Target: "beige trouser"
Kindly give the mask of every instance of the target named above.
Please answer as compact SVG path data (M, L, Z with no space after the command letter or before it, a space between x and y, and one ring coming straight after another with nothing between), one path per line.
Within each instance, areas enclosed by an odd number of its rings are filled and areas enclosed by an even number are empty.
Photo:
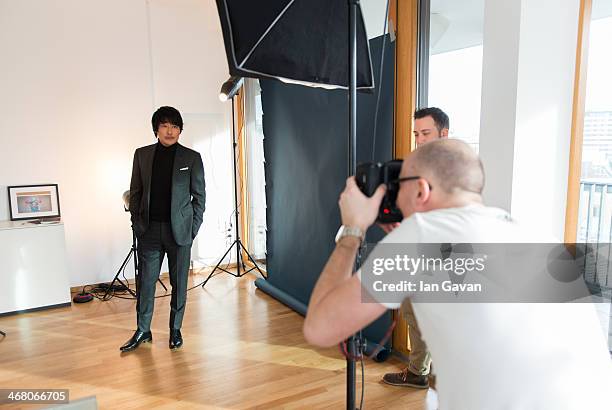
M408 370L417 375L428 375L430 371L431 361L431 356L426 344L422 338L421 334L413 309L411 302L407 300L402 305L402 311L408 324L408 333L411 349L409 355L409 361Z

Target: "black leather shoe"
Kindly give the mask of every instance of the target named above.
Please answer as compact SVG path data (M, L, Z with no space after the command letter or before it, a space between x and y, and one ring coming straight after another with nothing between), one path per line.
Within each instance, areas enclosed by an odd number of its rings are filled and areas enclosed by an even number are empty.
M137 330L131 338L131 339L127 341L124 345L120 347L121 352L126 352L131 351L135 349L142 343L152 342L152 334L150 331L146 332L139 331Z
M180 348L183 344L183 339L181 334L180 329L171 329L170 332L169 344L169 348L173 350L176 349Z

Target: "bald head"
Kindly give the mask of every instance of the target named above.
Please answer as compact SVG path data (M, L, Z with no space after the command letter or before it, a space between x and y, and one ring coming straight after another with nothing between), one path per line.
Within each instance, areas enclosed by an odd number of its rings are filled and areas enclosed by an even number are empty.
M484 172L482 164L478 156L468 144L458 140L437 140L424 145L412 152L405 163L408 168L407 174L419 175L429 180L433 186L439 186L446 194L458 194L462 192L481 194L484 187Z

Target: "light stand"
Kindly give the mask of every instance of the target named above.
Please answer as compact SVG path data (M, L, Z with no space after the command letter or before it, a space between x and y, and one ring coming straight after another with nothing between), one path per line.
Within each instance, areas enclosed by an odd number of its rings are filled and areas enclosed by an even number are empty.
M308 2L281 2L287 4L284 9L244 7L245 0L216 0L223 35L230 74L256 78L274 78L282 81L328 88L343 88L348 84L349 94L348 176L354 175L356 167L356 86L372 89L374 84L367 36L363 19L360 15L359 0L347 0L348 11L341 6L329 7L329 17L342 20L342 24L328 25L329 18L321 20L318 10L324 10L327 5L333 3L326 0L312 0ZM362 343L350 337L348 343L349 353L347 383L347 409L355 410L355 352L362 349ZM337 48L336 40L347 34L345 23L349 23L348 49L343 48L341 53L325 53L320 51ZM309 39L305 42L303 32L314 29L327 31L329 40L321 36L317 37L320 44L313 45ZM283 48L276 41L264 41L273 38L287 38ZM350 80L344 68L346 63L345 57L349 57ZM251 21L270 21L256 27L247 23ZM246 26L243 35L237 36L242 26ZM285 12L290 6L295 13ZM253 43L252 38L259 38L258 42ZM362 64L358 66L357 53Z
M115 282L119 282L133 297L137 298L138 286L138 268L136 246L136 237L134 232L132 228L132 244L130 249L126 257L121 265L118 270L113 280L107 288L102 300L107 300L108 295L112 290ZM124 283L119 277L119 276L126 266L132 257L134 257L134 267L135 275L136 291L134 291L130 288L128 284Z
M107 289L102 299L104 301L106 301L109 294L113 289L115 282L119 282L134 298L138 299L139 275L138 269L137 246L137 239L132 225L132 245L127 255ZM136 290L134 291L128 286L130 285L125 283L118 277L127 265L132 257L134 258L134 266ZM123 196L124 202L124 210L129 213L129 191L126 191ZM167 288L163 282L158 277L158 282L161 284L166 292Z
M357 115L357 16L359 0L348 0L349 10L349 71L350 75L349 80L349 91L348 95L349 105L348 172L349 176L355 175L356 171L356 141ZM347 350L346 358L347 364L347 395L346 408L349 410L355 410L356 362L355 357L359 357L362 353L362 343L353 335L348 338L346 342ZM358 266L361 254L361 249L357 253L356 263Z
M237 278L241 277L255 269L261 274L261 276L267 279L267 277L259 267L240 239L239 224L238 195L237 162L237 140L235 126L235 118L234 97L242 85L243 79L239 77L232 76L227 82L223 84L219 97L221 101L231 100L232 110L232 127L233 149L234 196L235 208L235 239L226 251L217 264L203 283L201 288L204 288L207 283L218 269L223 271ZM236 258L237 274L220 267L222 262L230 252L235 245L236 249ZM247 270L241 253L241 249L244 251L254 266ZM241 273L241 265L243 271Z

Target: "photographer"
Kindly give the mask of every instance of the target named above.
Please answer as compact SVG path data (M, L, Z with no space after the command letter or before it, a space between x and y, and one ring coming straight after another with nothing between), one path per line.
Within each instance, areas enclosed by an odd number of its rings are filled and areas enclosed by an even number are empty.
M413 307L422 332L435 360L440 409L506 409L510 408L543 409L604 409L608 400L605 394L612 382L609 354L593 306L586 304L414 303ZM467 144L456 140L440 140L421 146L405 159L400 175L397 204L405 219L380 243L512 243L526 234L504 210L483 206L481 197L484 181L484 171L479 158ZM354 178L349 178L339 201L342 224L352 229L343 229L313 291L304 325L304 336L309 343L319 346L330 346L340 342L376 319L388 309L398 308L400 304L362 303L360 277L352 272L356 254L366 231L376 220L385 189L382 185L370 199L357 188Z

